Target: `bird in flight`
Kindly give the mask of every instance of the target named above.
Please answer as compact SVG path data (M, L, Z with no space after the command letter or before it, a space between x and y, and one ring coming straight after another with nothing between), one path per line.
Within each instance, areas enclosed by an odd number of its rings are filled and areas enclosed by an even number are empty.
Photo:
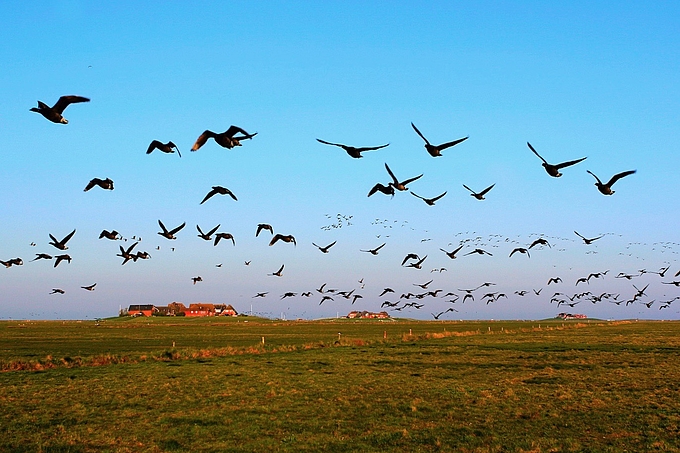
M533 153L543 161L542 165L545 169L548 174L553 177L561 177L562 175L559 170L566 167L574 165L586 159L586 157L571 161L569 161L554 165L550 164L541 156L537 152L529 142L526 142L528 146Z
M14 258L7 261L1 261L0 259L0 264L4 265L6 268L10 268L11 266L16 265L18 266L23 265L23 260L20 258Z
M258 133L248 134L246 131L239 127L233 125L228 128L228 130L222 133L216 133L206 129L198 138L190 151L196 151L204 145L209 138L213 138L217 144L225 148L230 149L241 145L240 141L253 138Z
M197 236L207 241L211 241L212 240L212 236L217 230L220 226L220 224L217 225L217 226L205 233L202 231L199 225L195 225L199 233Z
M432 145L411 121L411 125L415 131L425 142L425 147L429 154L433 157L437 157L442 156L441 151L458 144L468 139L468 136L449 142L438 145Z
M222 232L215 234L214 245L215 247L219 242L222 239L228 240L232 240L233 245L235 246L235 240L232 234L230 233L220 233ZM246 260L245 265L249 265L251 261L247 261Z
M201 276L196 276L198 277L192 277L191 279L194 286L197 282L201 282L203 281Z
M546 245L551 248L550 244L549 243L546 239L542 238L539 238L532 242L532 244L527 248L530 249L534 247L534 246L541 245L545 246Z
M330 248L334 245L335 245L337 241L335 241L330 244L324 247L322 247L314 243L311 244L313 245L319 249L322 253L328 253Z
M458 248L450 252L448 252L445 250L441 248L439 249L443 252L451 259L455 259L456 258L456 254L464 247L464 245L460 245Z
M381 149L389 146L389 142L388 144L372 147L360 147L358 148L342 144L334 143L325 141L320 139L315 139L320 143L339 147L346 151L348 155L354 158L360 158L364 157L360 154L363 152Z
M563 282L561 281L563 280L559 277L553 277L555 278L550 278L547 283L549 286L551 283L555 283L555 284Z
M94 283L94 284L87 286L81 286L82 289L89 291L94 291L97 284L98 283Z
M102 231L99 236L99 239L106 238L110 240L115 240L122 239L122 236L115 230L110 231L106 230L102 230Z
M597 240L603 237L605 235L601 235L597 237L589 239L583 236L576 231L573 232L582 239L586 245L589 245L596 240Z
M106 190L113 190L114 188L113 181L109 178L104 179L96 178L92 178L86 186L84 190L86 192L93 188L93 187L98 186Z
M378 255L379 250L387 244L385 243L383 243L383 244L373 249L365 250L359 250L362 252L367 252L372 254L373 255Z
M52 292L48 293L51 294L63 294L66 292L62 289L58 288L54 288L53 287Z
M273 276L282 277L282 273L285 266L286 265L282 265L279 269L279 270L271 274L269 274L267 275Z
M463 256L467 256L473 254L478 254L482 255L486 254L490 256L494 256L489 252L479 248L477 248L467 253Z
M156 149L164 153L173 153L176 151L181 159L181 154L179 148L172 141L168 141L168 142L164 144L157 140L153 140L150 144L145 154L150 154Z
M44 253L40 253L35 255L37 257L30 261L35 261L41 259L45 259L49 260L52 259L52 256Z
M268 224L264 224L260 223L262 224L258 224L256 232L256 237L259 235L262 230L266 230L270 232L272 235L274 234L272 226Z
M55 257L55 261L54 266L55 268L63 261L67 261L70 265L72 258L67 254L63 254L61 255L56 255Z
M291 242L295 244L293 245L296 245L296 241L294 237L291 235L289 235L275 234L269 244L269 246L273 246L276 242L280 240L284 242L290 243Z
M121 252L115 256L118 256L124 258L122 265L126 264L129 260L132 260L136 262L137 258L137 255L132 253L133 249L137 246L138 242L134 242L130 247L128 247L126 251L122 246L119 246L120 251Z
M595 186L597 186L598 190L604 195L611 195L615 193L611 188L614 183L620 179L626 176L636 173L636 170L632 170L619 173L615 175L604 185L600 180L595 174L588 170L586 171L593 176L596 180Z
M385 167L388 173L394 181L390 184L397 190L402 191L407 191L407 185L412 182L422 177L423 174L400 182L396 177L387 164L385 162Z
M73 236L75 234L76 230L75 229L60 241L57 240L53 235L49 234L50 239L53 241L48 243L53 246L60 250L67 250L68 248L66 244Z
M395 192L395 190L392 184L393 183L390 183L386 186L380 183L378 183L369 191L368 196L369 197L379 191L380 192L386 195L389 195L394 196Z
M73 103L89 102L90 99L80 96L71 95L60 97L58 101L51 107L38 100L38 107L31 108L30 111L37 112L50 121L55 123L68 124L68 121L62 115L66 107Z
M512 257L513 254L517 252L524 254L526 254L530 259L530 254L528 250L528 249L522 247L518 247L514 249L513 249L510 254L509 256Z
M158 232L158 234L170 240L175 240L176 238L175 234L185 227L186 223L187 222L184 222L179 226L173 229L168 231L164 225L161 220L158 220L158 223L162 230L161 232Z
M415 193L411 191L410 193L414 196L424 201L427 205L432 206L434 206L435 202L444 197L447 193L446 191L443 193L433 198L425 198L416 194Z
M475 192L467 186L463 184L463 187L467 189L467 190L471 192L471 196L475 197L478 200L485 200L484 195L490 191L495 185L495 183L493 184L482 191L478 193Z
M207 193L207 194L204 198L200 203L201 204L202 204L212 197L217 194L224 195L229 195L234 201L238 201L235 195L228 189L224 187L220 186L212 186L212 190Z

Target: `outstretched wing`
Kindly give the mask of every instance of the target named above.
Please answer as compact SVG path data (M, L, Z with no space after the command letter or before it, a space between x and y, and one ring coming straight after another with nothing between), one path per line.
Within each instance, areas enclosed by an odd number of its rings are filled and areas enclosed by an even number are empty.
M412 121L411 124L412 127L415 131L425 142L425 143L429 145L430 144L429 142L424 136L418 129L414 124Z
M146 152L146 154L151 154L154 149L158 149L162 144L161 142L157 140L153 140L150 144Z
M587 170L587 173L591 174L596 180L598 184L602 184L602 183L598 177L593 173L589 170Z
M615 182L624 177L632 174L636 173L636 170L630 170L632 171L627 171L620 173L617 174L612 177L607 184L607 186L612 186Z
M75 229L65 237L64 238L60 243L63 245L64 245L72 238L76 231Z
M410 193L414 196L420 199L425 200L427 200L423 197L418 195L411 191Z
M213 196L217 194L218 192L217 190L213 188L211 191L209 191L202 201L199 203L202 204Z
M415 177L409 179L403 180L401 184L405 186L410 183L416 180L417 180L423 176L423 174L422 174Z
M341 147L346 146L341 144L336 143L328 142L317 138L316 140L321 143L333 146Z
M73 103L89 102L91 99L79 96L70 95L68 96L63 96L59 98L59 99L51 109L61 114L67 106Z
M484 195L490 191L495 185L495 183L493 184L482 191L479 195L483 196Z
M243 129L237 126L233 125L232 125L223 133L229 137L233 137L238 133L240 133L249 138L257 134L254 134L250 135Z
M555 165L555 168L560 169L576 164L586 159L588 157L584 157L584 158L579 159L565 162Z
M192 145L191 152L196 151L206 143L209 138L213 138L217 135L215 133L209 130L205 130L198 138L193 146Z
M474 191L464 184L463 185L464 189L465 188L473 194L477 194Z
M443 197L447 194L447 191L445 191L445 192L435 197L430 200L431 202L435 202L442 198Z
M385 163L385 167L388 173L391 177L392 178L395 185L398 185L399 183L399 182L387 164L388 163Z
M168 231L160 219L159 218L158 223L161 228L163 232L163 233L167 234L168 232Z
M220 226L220 224L217 225L217 226L210 230L207 234L207 236L212 236L217 230ZM197 226L198 228L198 225Z
M550 165L544 158L537 153L537 152L529 142L527 142L527 144L531 151L540 159L547 165Z
M169 232L169 233L173 235L178 232L183 228L185 227L186 223L185 221L184 223Z
M449 142L439 145L437 147L440 151L444 150L448 148L456 145L468 139L470 137L468 136Z
M387 144L373 147L365 147L355 148L356 151L360 153L362 152L376 150L384 148L390 145L389 144L388 142Z
M98 179L99 178L95 178L91 180L90 180L84 189L85 192L89 191L91 189L96 185L97 185Z

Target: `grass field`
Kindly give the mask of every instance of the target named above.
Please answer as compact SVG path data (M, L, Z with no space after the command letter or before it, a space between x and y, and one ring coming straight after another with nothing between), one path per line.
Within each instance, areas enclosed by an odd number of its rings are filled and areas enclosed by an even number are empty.
M402 320L390 322L341 320L286 322L247 318L228 319L124 318L91 322L0 322L0 367L7 371L0 374L0 451L84 452L89 451L322 451L605 452L680 451L680 323L676 322L427 322Z

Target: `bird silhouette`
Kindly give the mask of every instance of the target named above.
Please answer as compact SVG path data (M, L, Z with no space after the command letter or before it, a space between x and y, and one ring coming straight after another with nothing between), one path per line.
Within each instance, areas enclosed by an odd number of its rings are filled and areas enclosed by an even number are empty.
M526 142L528 146L534 154L542 160L542 165L545 169L548 174L553 177L561 177L562 175L559 170L566 167L574 165L586 159L586 157L571 161L569 161L554 165L550 164L541 156L537 152L529 142Z
M102 231L99 236L99 239L106 238L110 240L115 240L122 239L122 236L115 230L110 231L106 230L102 230Z
M296 245L296 241L294 237L291 235L287 235L278 234L274 235L269 244L269 246L273 246L276 242L280 240L287 243L293 242L295 246Z
M528 249L522 247L518 247L514 249L513 249L510 254L509 256L512 257L513 254L517 252L524 254L526 254L530 259L530 254L528 250Z
M156 149L164 153L173 153L176 151L181 159L181 154L179 148L171 141L169 141L165 144L157 140L153 140L150 144L145 154L150 154Z
M81 286L82 289L89 291L94 291L97 284L98 283L94 283L94 284L87 286Z
M235 201L237 201L237 197L228 189L224 187L220 186L212 186L212 188L200 203L201 204L205 203L206 201L212 197L217 194L224 195L228 195Z
M1 261L0 259L0 264L4 265L7 269L15 265L19 266L23 265L23 260L20 258L15 258L5 261Z
M203 280L201 276L196 276L198 277L192 277L191 279L194 285L198 282L202 282Z
M35 261L41 259L51 260L52 258L52 256L44 253L40 253L36 254L36 256L37 257L30 261Z
M258 224L256 232L256 237L259 235L262 230L266 230L269 231L272 235L274 234L272 225L266 224L260 223L262 224Z
M124 250L122 246L119 246L120 251L121 252L115 256L123 257L124 261L123 260L122 265L126 264L129 260L137 261L137 255L132 253L133 249L138 245L138 242L134 242L131 246Z
M468 136L449 142L438 145L432 145L411 121L411 126L415 131L425 142L425 147L429 154L433 157L437 157L442 156L441 151L458 144L468 139Z
M379 250L385 246L386 244L387 243L383 243L383 244L373 249L365 250L359 250L362 252L367 252L372 254L373 255L378 255Z
M467 186L463 184L463 187L467 189L467 190L471 192L471 196L475 197L478 200L485 200L484 196L495 186L495 183L493 184L482 191L478 193L475 192Z
M422 269L422 264L425 260L427 257L427 255L425 255L425 256L414 263L410 263L405 267L410 267L418 269Z
M58 288L54 288L51 290L53 291L48 294L65 294L65 291L62 289Z
M114 188L113 181L109 178L104 179L96 178L92 178L83 190L86 192L96 186L98 186L106 190L113 190Z
M271 274L269 274L267 275L273 276L282 277L282 273L285 266L286 265L282 265L277 271Z
M186 223L187 222L184 222L179 226L171 230L167 230L161 220L158 220L158 223L162 230L161 232L158 232L158 234L170 240L175 240L176 238L175 234L179 232L181 229L185 227Z
M456 258L456 254L464 247L464 245L460 245L459 247L454 250L450 252L449 252L442 248L439 249L446 254L450 259L454 259Z
M89 102L90 99L80 96L71 95L60 97L58 101L51 107L38 100L38 107L31 108L30 111L39 113L48 120L55 123L68 124L68 121L62 115L66 107L73 103Z
M444 197L447 193L446 191L443 193L433 198L425 198L416 194L415 193L411 191L410 193L414 196L424 201L427 205L432 206L434 206L435 202Z
M605 235L601 235L599 236L594 238L588 239L583 236L576 231L573 232L582 239L586 245L589 245L596 240L597 240L603 237Z
M199 233L197 236L207 241L211 241L212 240L212 236L217 230L220 226L220 224L218 224L218 225L210 230L206 233L204 233L201 229L199 225L195 225Z
M379 191L380 192L386 195L394 196L395 192L394 186L390 183L386 186L380 183L378 183L368 192L368 197L372 196L374 194Z
M388 173L393 180L390 184L395 189L400 191L404 191L408 190L406 186L410 183L422 177L423 173L418 176L404 180L400 182L396 177L387 164L385 162L385 167Z
M53 235L49 234L49 236L52 241L48 243L53 246L60 250L67 250L68 248L66 244L73 236L75 234L76 230L74 229L73 231L66 236L60 241L57 240Z
M324 247L322 247L314 243L311 244L313 245L319 249L322 253L328 253L330 248L334 245L335 245L337 241L335 241L330 244Z
M228 128L228 130L222 133L216 133L206 129L198 138L190 151L196 151L202 147L206 143L208 139L213 138L217 144L227 149L231 149L237 146L241 146L241 140L251 139L258 133L248 134L246 131L239 127L233 125Z
M487 254L485 255L494 256L489 252L479 248L477 248L467 253L463 256L467 256L473 254L477 254L482 255Z
M317 138L316 140L321 143L333 146L339 147L346 151L348 155L354 158L360 158L364 157L360 154L363 152L381 149L389 146L389 142L388 144L372 147L360 147L358 148L342 144L334 143L325 141Z
M559 277L553 277L555 278L550 278L547 283L549 286L551 283L555 283L556 284L562 282L562 279Z
M218 244L221 239L228 240L232 240L233 245L235 246L235 240L232 234L230 233L218 233L215 235L214 244L215 247ZM245 261L245 265L249 265L251 261L247 261L246 263Z
M543 238L539 238L532 242L532 244L527 248L530 249L534 247L534 246L541 245L547 245L550 249L551 247L551 246L547 240Z
M586 171L593 176L596 180L595 186L597 186L598 190L604 195L611 195L615 193L611 188L614 183L620 179L626 176L636 173L636 170L632 170L623 172L616 174L604 185L600 180L595 174L588 170Z

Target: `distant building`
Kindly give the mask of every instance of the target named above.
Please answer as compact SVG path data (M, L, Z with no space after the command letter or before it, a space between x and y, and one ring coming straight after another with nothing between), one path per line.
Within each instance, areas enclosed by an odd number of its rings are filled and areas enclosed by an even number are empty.
M218 316L238 316L238 313L231 304L222 304L200 303L190 304L188 308L182 302L172 302L166 306L142 305L130 305L127 311L128 316L184 316L195 317Z
M380 312L358 311L351 311L346 317L349 319L358 319L356 318L365 319L387 319L391 316L385 311Z
M198 317L215 316L215 305L208 303L196 303L194 304L190 304L188 308L184 312L186 317Z
M215 315L218 316L238 316L238 313L231 304L215 304Z
M153 305L130 305L128 309L128 316L152 316L156 307Z

